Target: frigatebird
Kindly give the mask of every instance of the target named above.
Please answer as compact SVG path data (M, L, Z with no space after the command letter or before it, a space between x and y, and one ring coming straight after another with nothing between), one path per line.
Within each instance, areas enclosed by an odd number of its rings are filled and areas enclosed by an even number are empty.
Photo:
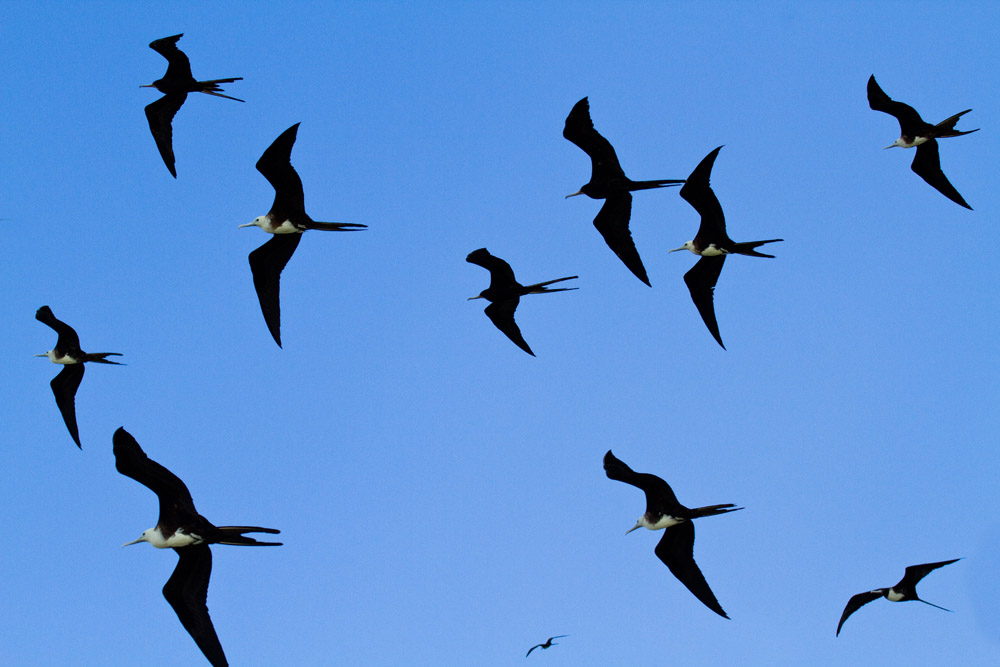
M313 221L305 212L302 181L290 162L291 151L296 139L298 122L279 135L257 161L256 168L269 182L275 190L275 197L270 212L238 227L257 226L275 236L249 254L249 261L262 313L268 328L276 343L281 347L279 285L281 273L294 252L304 231L311 229L329 231L354 231L367 228L364 224Z
M184 33L155 40L149 44L150 48L162 55L168 62L168 68L164 76L151 84L139 86L155 88L165 94L162 98L146 106L145 111L150 129L162 158L172 176L176 179L175 160L172 145L172 120L185 101L188 93L199 92L236 101L244 102L244 100L222 94L219 84L236 82L243 77L229 78L205 81L197 81L193 77L189 60L185 54L177 48L176 44Z
M491 302L484 311L494 325L519 347L530 355L535 356L523 337L514 319L514 314L521 296L529 294L546 293L575 290L579 288L547 288L551 284L577 278L578 276L565 277L525 286L518 283L510 266L506 261L490 254L486 248L480 248L468 254L465 260L489 270L491 277L490 287L468 300L483 298Z
M54 363L63 365L63 369L50 383L56 402L68 430L77 446L82 449L75 412L75 396L84 375L86 362L119 365L124 365L119 362L108 360L107 356L123 356L119 353L104 352L100 353L87 353L81 350L78 335L72 327L57 319L48 305L44 305L36 311L35 318L57 332L58 336L55 348L44 353L33 355L37 357L46 357Z
M846 606L838 625L836 634L838 637L841 629L847 618L864 605L880 597L884 597L892 602L911 601L920 601L933 607L947 611L952 611L918 598L916 591L916 584L933 570L955 562L961 559L953 559L940 562L909 566L905 570L903 578L896 584L890 588L877 589L852 596Z
M683 276L691 297L708 329L720 346L724 348L714 310L714 291L727 254L739 254L758 257L774 258L774 256L758 252L754 249L764 244L783 241L779 239L736 243L727 234L724 215L720 204L710 185L710 175L715 160L722 145L708 154L693 171L680 191L681 197L694 207L701 217L699 229L694 239L677 248L667 251L672 252L686 249L702 258Z
M563 136L587 153L593 163L590 181L568 197L584 194L593 199L605 199L605 203L594 220L594 224L608 245L635 276L649 287L650 283L631 235L629 227L632 201L631 191L680 185L684 180L667 180L633 181L626 176L611 143L597 132L591 119L588 98L584 97L574 105L565 122Z
M159 549L173 548L180 559L162 591L181 622L213 667L225 667L228 663L207 609L207 593L212 565L211 544L250 546L280 546L280 542L261 542L244 534L250 532L278 534L280 530L251 526L215 526L197 512L189 491L183 481L164 467L148 457L131 434L122 427L113 434L113 450L118 472L135 480L152 490L159 497L159 518L156 526L143 532L139 538L122 546L146 542Z
M535 645L527 652L526 657L528 657L532 651L537 648L546 649L559 644L553 641L553 640L557 638L562 638L570 636L568 635L560 635L558 636L549 637L544 643Z
M681 583L698 599L710 609L724 618L729 618L715 597L693 557L694 531L693 519L727 513L743 509L732 504L721 504L695 508L688 508L679 503L669 484L655 475L635 472L609 450L604 457L604 468L608 478L635 486L643 491L646 497L646 511L626 534L642 526L650 530L666 529L655 549L655 553Z
M885 149L896 147L911 148L916 147L916 153L910 169L942 194L954 202L972 211L972 209L945 176L940 165L939 149L936 139L959 136L978 131L979 128L969 131L959 131L954 128L960 117L972 110L967 109L950 117L936 125L932 125L923 121L918 112L905 103L894 101L883 91L876 81L872 74L867 85L867 96L871 109L883 112L895 117L900 125L901 137Z

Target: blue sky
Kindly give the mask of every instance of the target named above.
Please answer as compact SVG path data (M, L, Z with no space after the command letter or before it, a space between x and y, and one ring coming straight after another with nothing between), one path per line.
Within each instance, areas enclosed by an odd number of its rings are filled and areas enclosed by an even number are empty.
M1 311L5 531L1 663L15 665L207 665L160 593L177 557L145 546L119 547L156 522L156 496L114 470L110 435L124 425L151 456L185 480L201 513L215 523L280 527L285 546L271 549L216 547L208 605L231 665L509 665L552 634L571 635L529 661L551 665L852 665L886 655L903 664L995 665L1000 637L1000 521L996 517L998 358L995 335L998 79L995 52L996 3L756 3L351 3L87 3L0 4L5 99L0 108L0 217L8 232ZM595 122L633 179L684 178L710 150L724 144L711 178L735 241L783 237L770 261L736 256L727 262L715 295L724 352L701 323L681 278L696 258L666 251L695 236L699 216L672 188L635 195L631 229L653 286L646 288L610 252L591 223L602 202L569 195L589 179L589 159L561 136L565 116L586 95ZM307 233L282 276L282 350L270 339L254 293L246 255L267 239L259 229L236 229L269 209L274 191L253 165L274 138L301 121L293 156L312 218L367 224L359 234ZM608 448L636 470L661 475L688 506L733 502L745 511L698 521L695 556L731 622L707 610L676 581L652 552L660 533L625 533L645 507L640 491L605 478L600 461ZM911 151L881 151L900 134L894 118L869 110L864 85L873 72L884 90L934 123L969 107L958 127L982 132L940 142L943 170L975 211L959 208L910 172ZM245 77L224 88L247 104L192 94L174 120L175 181L159 158L142 111L167 63L146 44L179 32L197 78ZM43 303L78 331L84 350L123 352L126 367L90 367L76 399L83 452L70 441L47 384L59 369L30 355L52 348L56 335L32 317ZM488 273L463 258L483 245L510 263L522 283L579 274L578 291L523 298L516 317L537 359L520 352L481 313ZM906 565L964 557L921 582L921 596L952 611L878 601L857 612L834 638L839 615L851 594L896 583Z

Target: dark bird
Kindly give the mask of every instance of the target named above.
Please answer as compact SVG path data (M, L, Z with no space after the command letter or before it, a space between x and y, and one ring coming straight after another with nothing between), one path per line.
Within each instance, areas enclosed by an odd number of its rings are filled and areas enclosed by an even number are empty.
M903 578L896 584L890 588L883 588L857 594L850 598L839 621L836 634L838 636L847 618L864 605L880 597L884 597L891 602L912 601L920 601L933 607L947 611L952 611L918 598L916 591L916 584L933 570L953 563L961 559L953 559L948 561L910 566L906 568Z
M901 136L894 143L884 148L900 147L917 149L910 169L942 194L954 202L968 209L973 210L948 180L941 169L938 145L936 139L959 136L978 131L979 128L969 131L958 131L954 127L961 116L972 110L967 109L950 117L936 125L932 125L923 121L918 112L905 103L893 101L880 87L872 74L867 85L867 94L870 108L894 116L900 124Z
M710 185L710 173L721 146L708 154L693 171L680 191L681 197L694 207L701 216L700 226L694 239L668 252L672 252L686 249L702 258L683 276L691 297L708 329L719 344L725 349L719 330L714 309L714 291L727 254L737 254L771 258L775 256L758 252L754 249L764 244L782 241L781 239L737 243L728 237L724 215L720 204Z
M35 318L57 332L58 336L55 348L44 353L33 355L37 357L46 357L54 363L63 365L63 369L50 383L56 402L68 430L76 444L82 449L75 412L75 396L84 375L84 362L90 362L106 364L123 365L119 362L108 360L107 356L123 356L119 353L87 353L81 350L78 335L74 329L56 318L47 304L36 311Z
M558 636L549 637L544 643L535 645L527 652L526 657L529 656L531 652L537 648L546 649L550 648L551 646L558 645L558 643L554 642L553 639L566 637L569 635L562 635Z
M710 609L724 618L728 617L714 595L693 557L693 547L695 535L692 519L721 514L744 509L731 504L722 504L689 509L678 502L670 486L663 480L655 475L635 472L609 450L604 458L604 468L608 478L635 486L646 494L646 511L626 534L642 526L650 530L666 529L655 549L655 553L681 583L698 599Z
M514 319L514 314L521 296L528 294L548 293L574 290L579 288L547 288L550 284L577 278L577 276L565 277L525 286L518 283L510 266L506 261L490 254L486 248L481 248L472 252L467 256L466 261L480 266L488 270L491 276L490 286L475 297L470 297L469 300L484 298L491 302L485 309L485 313L497 328L519 347L530 355L535 356L523 337Z
M275 197L270 212L238 227L257 226L275 236L249 255L249 261L262 313L268 328L276 343L281 348L279 286L280 274L296 249L303 232L309 229L329 231L356 231L368 227L362 224L314 221L305 213L302 181L290 162L291 151L296 139L299 122L281 134L268 148L256 163L256 168L269 182L275 190Z
M279 533L276 529L248 526L215 526L197 512L188 489L178 477L148 457L131 434L120 427L113 435L113 450L118 471L146 486L158 496L160 509L157 525L143 532L138 539L122 545L126 546L145 541L159 549L173 548L179 557L178 563L163 589L163 594L185 628L213 667L223 667L228 664L210 617L207 606L207 594L213 559L208 544L221 544L247 546L280 546L279 542L260 542L243 534L250 532Z
M680 185L684 180L633 181L625 175L613 147L594 127L590 115L588 97L576 103L566 119L563 136L583 150L592 160L592 172L590 181L568 197L584 194L593 199L605 199L605 203L594 220L594 224L608 245L631 272L645 284L650 285L646 272L631 235L629 227L632 201L631 191Z
M184 34L179 34L150 42L149 47L163 56L168 62L167 71L161 79L139 87L152 87L164 93L163 97L145 107L145 111L151 132L164 162L171 174L176 178L175 161L172 145L172 120L185 101L188 93L198 92L242 102L243 100L223 94L219 84L236 82L243 77L201 81L194 80L187 56L177 48L176 43Z

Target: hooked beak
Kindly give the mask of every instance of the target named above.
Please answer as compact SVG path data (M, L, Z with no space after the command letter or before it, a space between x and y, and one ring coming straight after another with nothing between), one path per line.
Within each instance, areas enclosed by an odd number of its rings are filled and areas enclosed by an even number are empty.
M641 523L637 521L636 525L627 531L626 530L626 535L637 529L641 527Z
M43 353L41 354L35 354L32 356L37 357L46 357L48 356L47 353Z
M238 228L242 228L252 226L254 226L254 223L251 222L251 223L242 224L238 225Z
M153 84L144 84L139 86L140 87L148 87L152 88L156 86Z
M577 192L567 195L566 196L565 198L569 198L575 196L585 194L581 191L577 191Z
M144 541L141 536L139 539L129 542L123 544L122 547L133 545L143 541Z
M895 142L894 144L884 147L883 146L883 150L886 149L888 149L899 146Z
M668 249L668 254L674 252L683 250L687 249L683 246L682 247L676 248L669 250Z
M476 296L470 297L466 300L473 300L483 298L482 295L478 295ZM40 355L41 356L46 356L44 355ZM40 356L38 355L36 355L36 356Z

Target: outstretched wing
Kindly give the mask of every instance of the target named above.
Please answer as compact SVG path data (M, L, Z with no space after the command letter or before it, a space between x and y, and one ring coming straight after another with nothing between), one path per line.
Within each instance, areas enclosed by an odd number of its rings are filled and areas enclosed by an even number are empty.
M183 481L167 469L149 458L132 435L121 426L113 435L113 451L118 472L135 480L153 491L159 497L160 513L160 522L171 522L181 519L199 518L189 491Z
M270 332L276 343L281 347L280 328L280 301L279 297L280 275L299 243L302 235L298 233L276 234L264 244L249 254L249 260L255 288L263 316Z
M956 562L961 559L954 559L946 561L909 566L905 570L903 578L897 586L906 586L913 587L928 574L932 571L939 568Z
M711 243L730 245L731 241L727 235L723 210L710 185L710 178L713 165L722 145L709 153L692 172L681 189L680 196L692 206L702 216L696 238L700 239L705 246Z
M491 280L490 289L508 289L517 285L513 270L506 261L493 255L485 248L481 248L467 254L466 261L480 266L488 270L491 276Z
M57 334L57 347L61 352L73 354L80 350L79 337L73 328L55 317L49 306L45 305L36 310L35 318L39 321L53 329Z
M82 449L75 412L75 395L84 375L85 367L83 363L65 364L63 369L50 383L56 402L68 430L77 446Z
M165 95L145 107L145 112L151 132L161 157L173 177L177 177L175 167L175 159L172 147L172 121L177 112L186 100L187 93Z
M714 290L725 261L725 254L716 256L703 256L684 276L684 280L689 290L693 302L696 306L706 326L720 346L725 347L722 341L714 309Z
M212 557L210 549L206 543L174 549L180 557L177 566L162 590L164 596L174 610L185 629L191 636L213 667L226 667L228 663L215 630L207 608L207 593L212 566Z
M524 339L514 318L514 314L519 302L519 298L515 297L492 303L486 307L484 312L498 329L504 333L508 338L524 351L531 355L535 356Z
M591 182L605 181L615 178L623 178L624 174L614 149L608 140L595 130L590 114L588 97L585 97L576 103L567 117L564 126L563 136L583 150L591 158L592 164Z
M882 90L876 81L874 75L871 75L867 85L867 94L870 108L894 116L900 124L901 133L913 132L917 128L925 123L916 110L905 103L894 101Z
M655 475L635 472L629 466L619 459L609 450L605 455L603 461L604 468L607 478L632 485L644 491L646 497L647 511L668 514L681 506L671 488L667 482Z
M601 234L607 244L631 272L645 284L651 286L644 266L635 245L629 228L632 200L632 196L628 191L605 198L605 202L594 220L594 225Z
M301 179L290 163L291 151L296 139L299 123L296 123L281 134L265 151L256 163L256 168L269 182L275 190L275 198L270 212L283 220L304 214L304 195Z
M694 525L692 521L686 521L664 530L664 534L654 550L656 554L667 566L674 575L693 595L710 609L724 618L729 618L714 595L693 557Z
M186 55L176 46L177 41L184 35L180 34L155 40L149 44L149 47L164 57L168 62L168 68L163 78L168 79L193 79L189 60Z
M935 139L931 139L916 147L916 153L910 168L926 182L952 201L968 209L973 210L949 181L941 169L938 143Z
M861 593L850 598L844 610L841 618L838 624L836 635L838 636L845 621L856 611L863 606L876 599L883 596L884 591L879 590Z

